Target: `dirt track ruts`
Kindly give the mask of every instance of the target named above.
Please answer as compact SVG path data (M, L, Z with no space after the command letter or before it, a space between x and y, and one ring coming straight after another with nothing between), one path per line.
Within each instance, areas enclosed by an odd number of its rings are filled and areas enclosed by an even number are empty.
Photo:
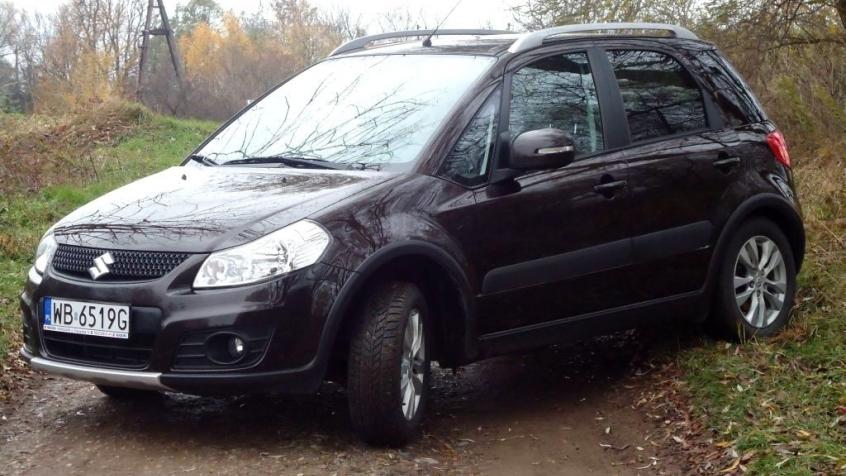
M451 474L537 475L680 474L680 466L659 454L660 424L651 422L635 404L641 390L637 359L644 346L635 332L573 346L555 347L520 356L508 356L474 364L455 373L436 369L433 394L422 440L402 450L371 448L361 444L349 430L345 396L338 386L326 383L317 396L299 397L272 395L215 398L174 395L139 401L113 401L101 395L92 385L35 373L11 404L0 408L0 474L58 475L63 474L398 474L447 472Z

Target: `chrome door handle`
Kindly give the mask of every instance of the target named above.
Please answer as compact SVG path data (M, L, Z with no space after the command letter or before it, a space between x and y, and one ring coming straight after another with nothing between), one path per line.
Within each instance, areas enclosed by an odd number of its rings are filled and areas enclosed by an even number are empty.
M622 188L626 186L627 182L626 180L619 180L617 181L605 182L594 186L593 189L596 192L607 196L613 194L617 190Z
M740 158L736 156L728 157L716 160L711 163L715 166L714 167L722 169L726 169L734 167L739 166L741 162Z

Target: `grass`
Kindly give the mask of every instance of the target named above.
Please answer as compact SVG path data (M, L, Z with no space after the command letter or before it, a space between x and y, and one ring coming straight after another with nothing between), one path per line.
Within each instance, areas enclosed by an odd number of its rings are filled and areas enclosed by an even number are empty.
M29 186L17 186L18 190L0 194L0 361L20 345L18 297L38 241L47 228L72 210L98 196L136 179L178 163L215 128L215 124L203 121L174 119L144 112L139 118L120 129L120 134L102 134L75 145L85 157L86 174L68 173L64 182L60 171L48 170L44 174L52 177L49 183L35 189L26 190ZM60 140L67 135L62 121L35 117L0 117L0 122L15 121L18 129L24 131L14 145L17 149L27 148L22 142L29 140L33 129L39 130L35 140L40 140L44 135L57 134ZM42 150L39 158L46 163L64 159L69 153L66 146L69 138L54 151ZM34 169L21 174L18 184L40 184L39 177L26 177L38 174L44 170ZM6 168L10 161L19 159L17 155L5 154L0 156L0 165ZM72 117L67 120L77 126L89 119ZM69 167L80 166L71 160ZM5 137L8 142L14 141L15 137ZM38 123L32 127L28 122Z

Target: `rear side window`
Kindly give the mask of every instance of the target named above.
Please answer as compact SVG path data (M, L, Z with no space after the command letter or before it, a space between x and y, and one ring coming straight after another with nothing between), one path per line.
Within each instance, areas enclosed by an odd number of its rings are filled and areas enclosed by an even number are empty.
M706 73L703 79L710 84L726 124L732 128L762 120L760 108L748 88L725 60L720 57L715 51L705 51L698 54L697 58L701 64L702 68Z
M706 128L707 123L701 90L690 74L677 60L666 54L653 51L627 50L609 50L607 54L615 72L626 113L632 142L636 142Z
M544 58L528 65L515 72L512 78L509 124L512 139L527 131L548 128L556 128L568 132L575 141L577 156L604 150L604 144L601 117L595 84L586 52L575 52Z

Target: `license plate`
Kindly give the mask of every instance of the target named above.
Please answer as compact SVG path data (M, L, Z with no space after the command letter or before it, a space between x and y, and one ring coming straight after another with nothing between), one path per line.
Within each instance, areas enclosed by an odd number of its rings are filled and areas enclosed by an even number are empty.
M82 302L46 297L43 301L43 329L48 331L122 339L129 339L130 310L129 306L97 303Z

